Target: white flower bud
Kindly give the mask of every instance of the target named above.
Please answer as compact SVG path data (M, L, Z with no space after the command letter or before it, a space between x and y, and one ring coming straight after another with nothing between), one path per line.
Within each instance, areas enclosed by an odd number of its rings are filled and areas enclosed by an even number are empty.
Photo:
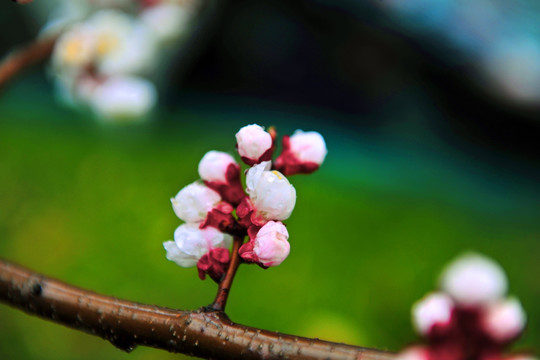
M237 165L237 164L233 157L227 153L218 151L209 151L204 155L199 164L198 169L199 174L202 180L212 182L226 182L226 173L229 165L233 164Z
M242 127L237 133L236 136L238 152L242 158L249 159L254 162L258 161L260 157L272 147L272 136L260 126L255 124Z
M320 133L314 131L304 132L301 130L296 130L294 134L290 138L290 150L297 158L299 160L303 162L312 162L321 165L326 157L327 151L326 145L324 139Z
M98 115L106 119L111 119L119 121L141 118L148 114L155 104L157 96L156 91L152 83L146 80L134 77L124 76L120 77L112 77L108 79L103 83L96 87L90 100L90 104Z
M510 298L492 304L487 308L482 321L483 327L488 334L495 340L504 342L516 338L523 330L526 323L526 315L519 300L515 298Z
M294 208L296 200L296 193L295 189L283 175L277 171L269 171L270 162L264 162L249 169L246 178L246 183L247 191L256 210L259 215L268 220L285 220L290 216Z
M412 310L412 314L413 324L420 335L428 335L433 326L437 324L444 325L449 323L451 319L454 304L451 298L445 294L441 293L433 293L426 296L414 304Z
M210 227L200 230L197 224L183 224L176 229L174 235L174 241L168 241L163 243L164 247L167 252L166 256L168 260L173 261L180 266L185 267L191 267L196 265L198 260L211 249L216 248L229 248L233 239L230 235L219 232L217 229Z
M198 182L194 182L180 190L178 194L173 198L171 198L171 203L176 214L180 219L189 223L200 222L206 218L208 212L212 210L221 200L220 194Z
M497 263L483 256L475 254L467 254L459 258L446 267L442 275L441 280L441 287L457 301L460 305L469 306L476 306L495 301L502 297L507 292L507 279L503 270Z
M254 241L254 246L253 251L259 259L259 262L266 266L278 266L286 259L290 251L290 245L288 241L289 234L285 226L280 222L269 221L258 232Z

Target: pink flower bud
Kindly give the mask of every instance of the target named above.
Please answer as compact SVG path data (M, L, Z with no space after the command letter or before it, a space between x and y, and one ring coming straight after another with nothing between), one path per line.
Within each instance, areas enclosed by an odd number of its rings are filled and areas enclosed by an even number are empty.
M514 298L506 299L489 305L484 314L482 321L483 329L495 340L504 343L514 339L523 332L526 322L526 315L518 299Z
M188 224L181 225L175 230L174 237L174 241L168 241L163 243L164 247L167 252L167 259L173 261L181 267L191 267L196 265L200 258L201 258L212 249L217 248L229 248L232 242L232 238L230 235L221 233L217 229L210 227L203 229L199 229L198 224Z
M436 325L439 329L449 326L454 308L454 303L450 297L442 293L431 293L416 303L414 305L412 310L413 324L420 335L428 336Z
M314 131L304 132L301 130L296 130L294 134L290 138L290 149L301 162L313 162L319 165L321 165L326 157L327 151L326 145L324 139L320 133Z
M209 151L204 155L199 164L198 169L199 174L202 180L206 182L227 182L226 174L228 168L231 164L238 167L238 165L232 156L224 152L216 151Z
M275 168L287 175L302 173L307 174L317 170L324 160L327 153L326 145L324 139L319 133L314 131L308 132L298 130L290 137L287 136L283 137L283 153L275 160Z
M245 126L238 131L236 135L237 147L238 152L244 162L249 165L253 165L263 161L267 161L271 159L273 151L273 143L272 136L260 126L255 124Z
M217 192L198 182L195 182L183 188L175 197L171 199L174 211L179 218L187 222L202 222L206 217L208 212L212 210L221 200L220 196Z
M285 220L290 216L294 208L296 200L296 193L295 189L283 175L277 171L269 171L270 166L270 162L264 162L249 169L246 178L246 185L248 194L256 212L256 215L261 217L266 220Z
M277 266L285 260L291 250L288 241L289 236L286 228L281 222L269 221L258 231L254 239L252 239L241 247L239 251L240 256L246 261L258 263L264 267Z
M467 254L452 262L445 270L441 278L441 286L448 294L452 296L459 305L466 306L477 306L498 300L507 292L507 280L504 272L498 264L491 260L483 256L475 254Z

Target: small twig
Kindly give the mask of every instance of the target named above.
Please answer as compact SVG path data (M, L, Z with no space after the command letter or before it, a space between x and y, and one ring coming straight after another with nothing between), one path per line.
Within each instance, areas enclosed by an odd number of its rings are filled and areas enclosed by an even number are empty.
M29 313L103 338L124 351L132 351L138 344L205 358L222 359L280 359L303 360L309 359L394 360L396 356L387 352L266 331L233 323L223 312L202 309L197 311L183 311L135 303L102 295L78 288L44 276L4 260L0 259L0 300Z
M217 311L224 311L232 283L237 270L240 264L240 257L238 251L243 242L243 237L235 236L233 244L231 260L230 264L224 279L220 282L218 290L216 297L214 301L209 307L209 309Z
M51 55L56 41L58 37L53 35L41 38L19 49L14 50L3 59L0 63L0 90L2 90L11 79L28 67L46 59Z

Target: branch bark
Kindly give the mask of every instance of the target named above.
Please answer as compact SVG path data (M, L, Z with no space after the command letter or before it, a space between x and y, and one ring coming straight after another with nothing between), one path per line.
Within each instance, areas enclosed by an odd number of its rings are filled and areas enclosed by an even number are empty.
M0 258L0 300L12 306L41 317L103 338L124 351L132 351L138 344L209 359L292 359L296 360L319 359L394 360L396 355L384 351L371 349L266 331L233 323L224 312L202 308L196 311L183 311L125 301L81 289L47 277Z
M46 59L51 55L58 35L53 35L38 39L35 41L19 49L15 50L6 56L0 63L0 90L3 90L7 83L15 76L28 67Z

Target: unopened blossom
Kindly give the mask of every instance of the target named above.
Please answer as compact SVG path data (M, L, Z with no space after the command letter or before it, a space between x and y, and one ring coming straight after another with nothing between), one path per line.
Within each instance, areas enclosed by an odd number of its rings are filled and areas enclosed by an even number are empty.
M199 164L198 169L199 175L206 185L219 193L224 200L233 205L238 205L245 196L240 177L240 167L236 162L232 156L224 152L216 151L209 151L204 155Z
M174 241L169 241L162 243L167 252L166 256L168 260L174 261L178 265L184 267L191 267L197 265L200 279L204 279L206 273L210 275L217 283L225 273L229 262L229 248L232 242L232 237L217 230L211 227L203 229L199 229L198 225L189 223L178 226L174 234Z
M186 32L189 27L193 13L190 8L179 4L162 2L145 8L140 15L141 20L159 42L167 42L179 38Z
M443 273L441 280L442 289L444 290L455 299L457 303L466 306L473 306L483 304L497 300L505 294L507 290L507 279L501 267L493 261L483 256L475 254L469 254L459 258L448 266Z
M203 181L216 182L226 182L227 180L226 174L228 169L231 165L234 167L239 168L239 166L231 155L227 153L219 151L208 151L203 157L200 162L198 166L198 171L200 176Z
M275 160L275 168L279 170L285 175L289 175L301 173L308 174L318 169L325 159L327 152L326 144L322 135L315 131L305 132L298 130L291 136L283 136L283 153Z
M180 190L178 194L173 198L171 198L171 203L176 214L180 219L189 223L200 222L204 220L209 212L221 201L221 197L217 192L198 182L194 182Z
M429 334L435 326L444 327L448 326L451 320L453 311L455 307L451 298L447 295L443 293L431 293L426 296L415 304L412 309L413 323L418 333L425 336Z
M490 304L483 315L482 325L485 331L495 340L499 342L504 342L515 339L524 329L526 322L526 315L518 299L514 298L503 300Z
M205 229L199 229L198 225L187 223L179 226L174 233L174 241L168 241L163 243L164 247L167 252L166 258L172 261L182 267L191 267L196 265L199 259L211 249L216 248L229 248L232 242L232 236L222 233L216 229L210 227Z
M290 246L288 240L289 235L285 226L280 221L269 221L259 229L255 236L247 243L242 246L239 251L240 255L245 261L258 263L265 267L277 266L285 260L290 251Z
M273 140L271 135L260 126L255 124L242 127L236 134L237 146L237 150L243 161L249 165L253 165L261 162L270 160L273 152Z
M106 119L111 119L119 121L137 119L144 117L153 109L157 99L157 95L156 90L152 83L141 78L127 76L109 77L95 89L90 100L90 105L96 114Z
M294 208L296 200L296 190L289 182L286 177L276 170L270 171L270 162L263 162L249 169L246 178L246 186L250 201L253 206L255 217L267 220L285 220L290 216Z

